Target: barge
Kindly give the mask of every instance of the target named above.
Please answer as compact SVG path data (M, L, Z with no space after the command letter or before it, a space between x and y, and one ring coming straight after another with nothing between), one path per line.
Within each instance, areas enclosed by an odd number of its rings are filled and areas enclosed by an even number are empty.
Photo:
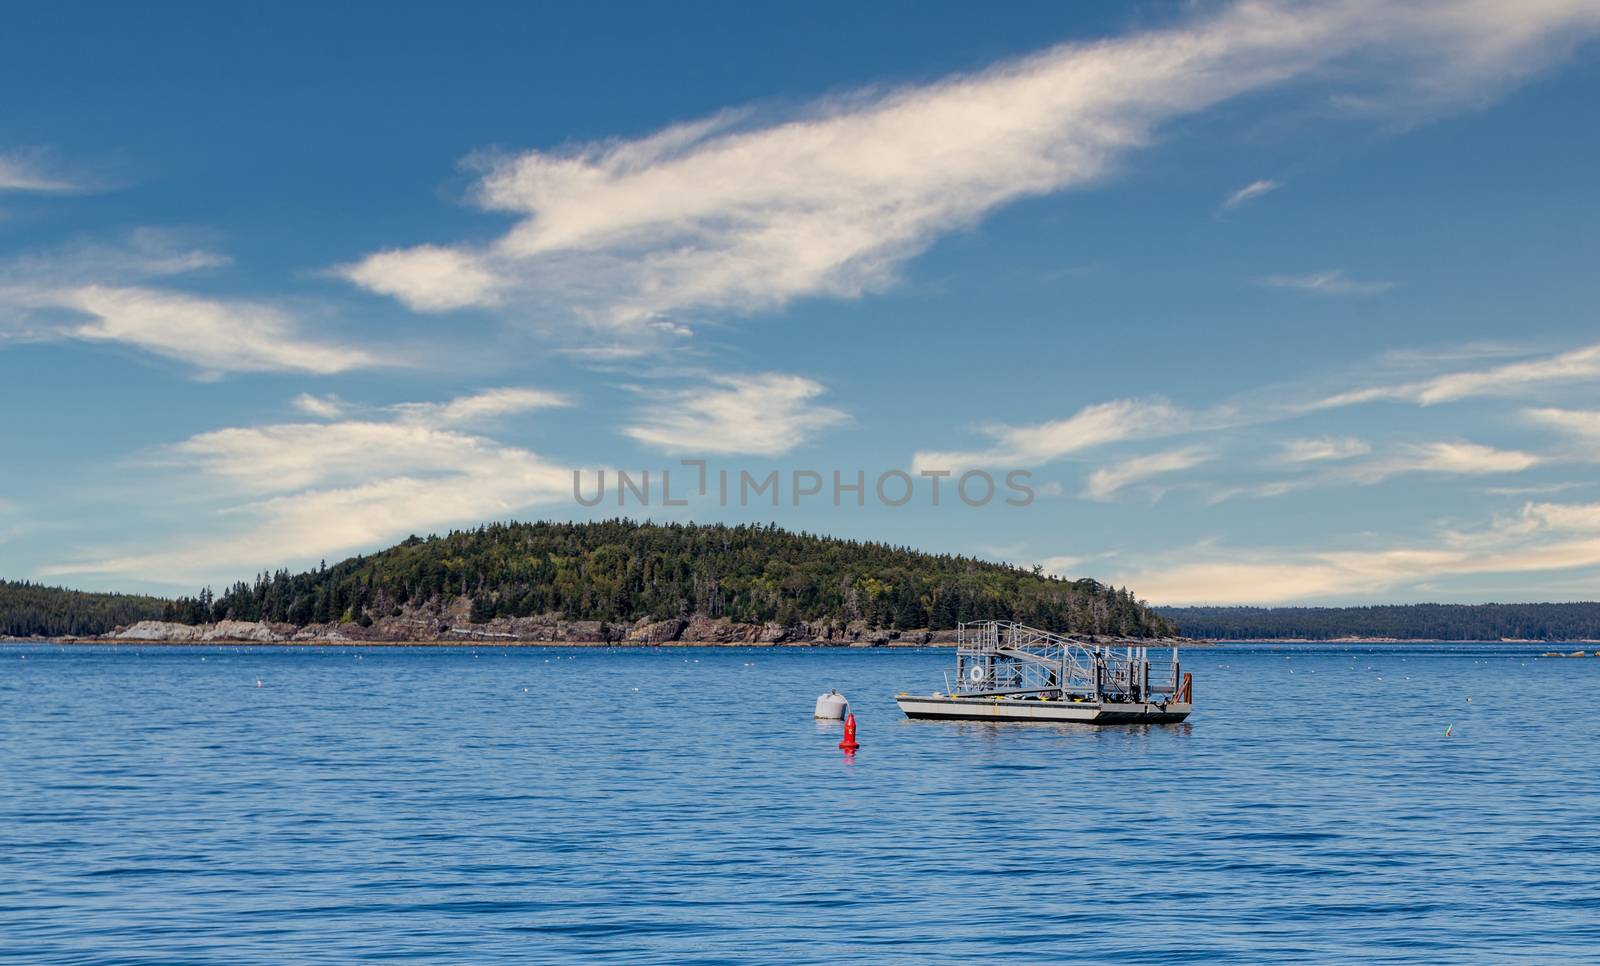
M1178 647L1171 647L1171 660L1152 659L1149 640L1128 640L1056 634L1013 622L986 621L959 624L954 682L946 671L946 691L921 696L902 692L895 699L904 713L912 719L1061 722L1099 725L1182 722L1192 713L1193 676L1181 670Z

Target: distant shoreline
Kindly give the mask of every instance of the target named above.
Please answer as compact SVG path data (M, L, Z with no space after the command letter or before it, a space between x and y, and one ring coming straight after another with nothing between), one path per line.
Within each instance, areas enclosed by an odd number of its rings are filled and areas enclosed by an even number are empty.
M931 648L953 648L959 645L953 641L921 641L906 639L869 642L795 640L779 642L694 640L648 641L519 640L494 638L433 640L317 639L269 641L245 639L174 640L158 639L121 639L104 637L50 638L0 637L0 644L51 644L81 646L112 646L195 647L199 646L308 648L313 647L420 647L453 648L507 647L514 648L697 648L824 649L851 650ZM1192 640L1176 641L1150 641L1151 648L1215 646L1218 642Z
M424 617L392 616L365 625L354 622L301 625L274 622L229 620L195 625L166 621L145 620L102 634L31 638L69 644L199 644L244 645L255 644L369 646L700 646L875 647L956 646L960 632L953 630L873 628L864 621L788 625L747 623L701 617L624 622L568 621L552 614L537 618L498 618L477 624L452 615ZM1125 638L1100 635L1091 640L1118 646L1183 646L1187 638Z
M0 638L0 643L22 643L76 645L183 647L205 646L310 648L315 647L435 647L439 648L492 647L536 648L543 647L588 648L628 648L632 649L706 647L725 648L855 649L939 647L955 647L953 643L934 642L894 641L879 643L842 643L799 641L790 642L700 641L560 641L493 639L416 640L341 640L325 639L266 641L241 639L217 640L171 640L92 638Z
M1411 638L1374 637L1305 638L1276 637L1272 638L1238 638L1210 639L1205 642L1213 645L1226 643L1232 644L1274 643L1293 644L1514 644L1538 645L1579 644L1600 644L1600 640L1584 638L1580 639L1520 639L1508 638L1486 639Z
M950 648L958 646L955 641L898 639L874 642L796 640L779 642L695 640L641 641L526 640L490 638L464 638L440 640L311 639L270 641L243 639L188 640L124 639L101 637L45 638L36 637L0 637L0 644L30 644L178 647L212 646L227 647L274 647L297 648L323 647L544 648L698 648L825 649ZM1214 647L1227 644L1396 645L1449 644L1514 644L1547 646L1570 645L1600 645L1600 640L1464 639L1339 638L1335 639L1279 638L1150 641L1151 648L1181 647Z

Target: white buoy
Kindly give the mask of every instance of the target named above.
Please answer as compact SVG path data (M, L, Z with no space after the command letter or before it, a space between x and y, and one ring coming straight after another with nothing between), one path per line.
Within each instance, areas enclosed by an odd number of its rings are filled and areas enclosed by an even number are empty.
M814 717L818 719L838 720L844 717L848 708L848 700L836 690L830 690L830 692L820 695L817 700L815 708Z

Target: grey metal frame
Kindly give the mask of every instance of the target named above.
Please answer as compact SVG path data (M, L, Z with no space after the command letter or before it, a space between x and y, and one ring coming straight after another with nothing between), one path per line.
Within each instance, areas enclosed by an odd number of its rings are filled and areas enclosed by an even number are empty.
M946 678L947 693L954 697L1028 696L1046 699L1127 702L1169 701L1179 696L1181 675L1178 646L1172 646L1170 660L1151 660L1148 640L1108 639L1075 635L1061 635L1009 621L984 621L959 624L955 683Z

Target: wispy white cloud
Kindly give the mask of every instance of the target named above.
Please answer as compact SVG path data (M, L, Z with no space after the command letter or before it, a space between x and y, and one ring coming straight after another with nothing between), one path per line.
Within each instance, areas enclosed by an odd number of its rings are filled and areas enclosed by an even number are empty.
M1515 450L1502 450L1476 443L1460 441L1442 441L1404 446L1395 455L1349 468L1340 474L1359 483L1377 483L1396 475L1407 473L1429 473L1463 475L1481 475L1521 472L1538 464L1542 458L1533 454Z
M343 487L313 489L241 505L219 518L215 534L205 540L189 540L158 548L105 553L40 568L41 576L85 574L125 575L173 584L195 585L228 579L275 566L314 563L318 558L374 550L414 532L425 532L502 517L536 504L554 504L571 495L571 473L520 449L485 449L474 462L455 464L458 471L445 476L401 475Z
M474 424L512 414L551 408L567 407L573 405L571 399L562 393L525 387L507 387L487 390L441 403L405 403L391 408L406 420L427 425L443 425L450 426Z
M176 541L166 546L101 552L41 569L43 575L120 574L178 583L196 583L327 556L376 548L411 533L503 516L523 508L571 498L572 472L529 451L429 421L476 420L486 408L505 413L506 389L438 404L432 409L401 407L380 418L233 427L198 434L170 448L158 463L166 471L221 484L220 502L205 525L205 539Z
M1108 500L1125 487L1160 476L1182 471L1215 459L1215 454L1201 447L1192 446L1132 457L1098 469L1090 474L1084 492L1086 498L1102 501Z
M1499 340L1480 340L1463 343L1416 347L1398 347L1385 350L1376 357L1375 364L1384 368L1400 367L1412 369L1436 369L1444 365L1528 356L1531 352L1527 345Z
M23 535L45 529L49 526L36 515L25 513L22 504L0 496L0 544L5 544ZM14 573L9 576L18 576Z
M1303 418L1332 409L1385 400L1410 402L1425 406L1483 395L1531 394L1568 383L1600 377L1600 345L1478 370L1455 371L1415 378L1415 367L1506 354L1507 347L1432 351L1406 360L1413 377L1387 385L1361 387L1296 400L1297 388L1272 386L1244 393L1202 409L1185 409L1160 398L1115 400L1087 405L1068 417L1031 424L979 426L978 431L993 440L987 447L962 450L918 450L912 461L915 469L955 469L978 466L1031 467L1078 455L1114 443L1200 435ZM1374 483L1402 473L1479 474L1520 471L1559 456L1495 449L1467 441L1392 445L1383 455L1361 460L1373 452L1373 444L1356 436L1328 435L1287 440L1267 463L1291 468L1336 463L1345 465L1287 479L1219 485L1207 498L1214 503L1242 496L1273 497L1319 485ZM1533 409L1523 411L1528 420L1574 433L1600 434L1600 415L1577 410Z
M1160 399L1126 399L1085 406L1068 418L1030 425L985 427L981 431L995 441L989 448L969 451L925 451L916 453L913 463L915 469L946 469L954 471L965 467L1028 467L1042 465L1096 446L1123 440L1176 434L1194 427L1197 422L1191 415Z
M146 228L133 231L115 242L80 242L0 263L0 340L65 340L123 344L197 367L205 376L231 372L298 371L325 375L363 367L398 364L355 345L306 335L304 322L286 307L250 299L201 296L150 284L154 280L225 266L231 259L196 243L185 233Z
M1600 440L1600 411L1590 410L1575 410L1555 408L1538 408L1524 411L1524 415L1532 422L1589 440Z
M1295 551L1226 548L1211 544L1174 554L1173 561L1115 575L1113 581L1137 587L1142 596L1158 604L1279 604L1361 596L1396 591L1446 577L1564 571L1600 567L1600 504L1563 505L1529 503L1519 515L1471 533L1445 533L1429 542L1357 550Z
M1461 441L1440 441L1420 444L1403 444L1382 455L1368 460L1354 461L1357 454L1313 456L1307 459L1278 461L1293 466L1319 465L1336 460L1341 463L1296 477L1220 487L1209 494L1207 502L1214 504L1239 497L1270 498L1318 487L1345 485L1371 486L1404 474L1430 474L1442 476L1479 476L1522 472L1546 461L1544 457L1517 450L1502 450L1476 443ZM1332 455L1339 449L1324 450Z
M1493 495L1512 496L1551 495L1575 489L1595 486L1599 481L1567 481L1557 483L1521 486L1508 486L1482 487L1481 492Z
M1546 531L1591 533L1600 533L1600 503L1578 504L1530 503L1523 507L1521 518L1500 526L1500 533L1532 534Z
M1229 210L1236 208L1240 205L1274 191L1281 187L1282 183L1276 180L1260 179L1250 183L1229 194L1223 201L1221 205L1222 209Z
M0 192L65 193L85 190L87 185L50 168L46 153L37 150L0 153Z
M782 455L818 434L849 421L844 411L813 402L827 391L820 383L804 377L776 372L750 375L715 375L707 378L708 385L689 389L667 390L641 390L649 402L636 423L623 429L626 436L671 453Z
M1081 574L1083 566L1090 558L1073 555L1053 555L1045 558L1038 563L1046 573L1056 576L1069 577Z
M484 390L442 402L409 402L381 407L357 407L334 394L320 395L300 393L290 403L299 412L322 419L334 419L359 414L385 422L430 427L456 427L481 424L508 415L573 405L571 399L564 394L547 390L524 387L504 387Z
M351 282L376 293L395 297L414 310L433 312L496 304L500 298L501 284L480 259L462 251L429 245L409 249L382 251L369 256L358 263L340 268L338 273Z
M1274 275L1261 278L1257 283L1266 287L1292 289L1319 295L1362 296L1380 294L1394 288L1394 283L1385 281L1361 281L1350 278L1342 269L1299 275Z
M1278 462L1292 464L1345 460L1368 454L1373 447L1364 440L1352 436L1340 437L1324 436L1326 437L1288 440L1282 444Z
M1379 401L1404 401L1426 406L1480 396L1512 396L1560 384L1600 379L1600 345L1591 345L1563 352L1485 369L1450 372L1422 379L1349 390L1326 397L1311 404L1307 409L1326 409Z
M611 366L643 357L649 354L648 350L637 345L617 343L611 343L563 348L552 350L554 354L593 364L597 367Z
M87 321L65 322L55 329L60 335L82 341L122 343L195 366L206 373L280 371L300 371L327 375L384 362L362 348L318 340L302 335L293 316L274 306L243 301L206 298L168 290L92 285L22 294L18 301L29 307L68 310L88 317Z
M330 394L320 396L302 392L294 398L291 403L295 409L307 415L324 419L335 419L343 415L348 408L346 403L336 395Z
M199 469L212 476L227 479L243 491L270 492L298 489L334 482L349 483L417 469L448 470L452 465L473 463L486 442L472 435L408 422L364 420L347 420L330 423L291 423L221 429L198 434L173 447L171 463L182 468Z
M72 288L87 285L129 285L226 266L232 263L231 257L208 246L199 232L147 227L138 227L109 239L97 238L80 239L38 251L21 254L0 262L0 290L44 290Z
M483 172L474 197L483 208L520 218L507 234L488 244L429 245L379 252L342 269L346 278L423 310L499 305L519 318L575 319L609 330L636 332L650 322L685 314L771 309L803 295L856 296L892 285L901 266L943 234L969 226L997 208L1023 198L1088 186L1115 174L1127 153L1153 143L1165 123L1289 81L1322 80L1345 94L1344 104L1415 111L1474 103L1559 57L1600 26L1600 13L1589 0L1551 0L1514 9L1480 1L1397 4L1368 0L1308 4L1254 0L1212 10L1173 26L1089 44L1070 44L943 81L827 100L786 119L762 121L754 112L730 112L640 138L474 160ZM1336 292L1374 285L1334 277L1318 290Z
M304 488L334 482L350 483L423 468L444 472L481 462L483 453L499 448L488 439L461 431L458 427L496 416L568 405L563 395L527 388L488 390L442 402L404 403L383 409L373 416L318 423L288 423L223 429L198 434L172 448L169 463L229 480L244 490L271 492ZM349 405L302 395L294 400L298 406L309 401L320 418L334 418L349 412Z
M1068 578L1077 578L1085 576L1092 565L1097 565L1099 561L1106 560L1118 556L1114 550L1079 555L1073 554L1049 555L1036 563L1047 574ZM991 554L1004 559L1016 559L1023 556L1020 550L1013 553Z
M1205 497L1207 503L1213 505L1241 497L1264 499L1277 497L1313 486L1318 481L1313 476L1304 478L1272 480L1260 483L1225 486L1213 489Z
M1429 381L1416 394L1417 401L1425 405L1475 396L1509 394L1524 390L1531 385L1591 379L1600 376L1600 346L1590 346L1544 358L1510 364L1478 372L1465 372L1448 374Z

